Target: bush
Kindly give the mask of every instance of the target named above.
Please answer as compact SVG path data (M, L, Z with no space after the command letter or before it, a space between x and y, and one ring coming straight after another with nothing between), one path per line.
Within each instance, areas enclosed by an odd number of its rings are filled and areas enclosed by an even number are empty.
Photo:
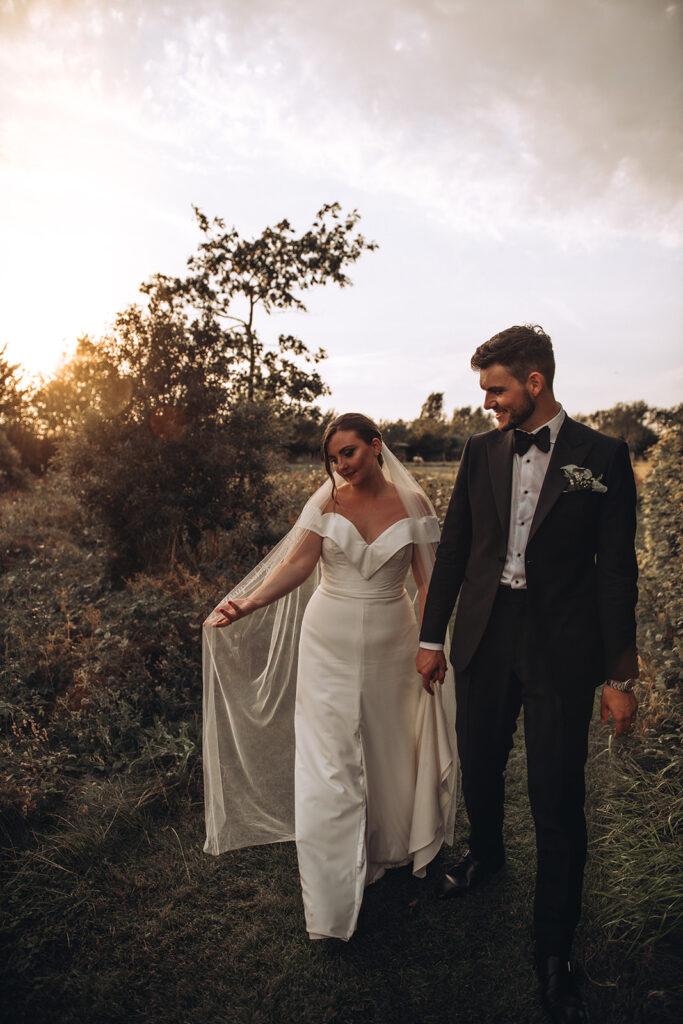
M23 487L27 482L27 476L21 465L20 455L11 443L4 432L0 429L0 490L6 490Z
M79 507L56 474L50 474L31 489L3 502L4 533L0 554L0 644L4 655L0 668L0 829L39 819L87 780L134 772L141 785L151 777L165 787L187 773L190 754L197 763L201 676L200 626L217 588L179 567L161 577L139 576L122 589L112 590L106 579L106 552L100 538L81 520Z
M48 437L40 437L31 429L27 426L19 423L10 423L4 428L8 440L16 450L20 458L21 466L35 476L43 475L56 452L57 446L55 441Z
M640 595L638 613L640 631L639 645L650 674L660 689L680 686L683 679L683 652L680 645L683 628L683 576L682 572L683 536L683 479L680 472L683 459L683 426L679 424L671 427L662 437L652 452L650 469L642 486L642 515L638 546L640 573Z
M253 518L257 527L272 518L276 503L268 478L274 435L272 419L267 406L250 405L239 408L220 420L186 422L169 407L166 415L153 414L145 423L122 418L89 417L62 448L58 460L71 478L75 493L93 521L103 524L112 545L111 563L114 577L119 580L138 571L167 565L184 556L191 556L206 530L234 530L245 516Z
M55 634L47 645L41 645L41 628L31 631L25 615L12 608L11 627L26 630L0 674L0 838L36 823L97 780L128 779L135 789L150 796L164 794L190 778L198 768L201 697L201 660L200 625L210 603L208 589L191 576L177 573L165 579L140 577L124 591L106 593L85 609L49 616ZM8 647L9 630L2 638Z

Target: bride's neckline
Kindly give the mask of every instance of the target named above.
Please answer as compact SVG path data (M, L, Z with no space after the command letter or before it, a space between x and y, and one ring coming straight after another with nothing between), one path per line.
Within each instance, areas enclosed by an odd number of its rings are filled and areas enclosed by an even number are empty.
M411 518L408 516L404 516L394 521L383 530L371 541L367 540L353 521L349 517L337 512L329 512L325 513L321 513L323 516L328 515L335 516L347 522L355 531L366 546L371 547L390 530L399 523L406 521Z

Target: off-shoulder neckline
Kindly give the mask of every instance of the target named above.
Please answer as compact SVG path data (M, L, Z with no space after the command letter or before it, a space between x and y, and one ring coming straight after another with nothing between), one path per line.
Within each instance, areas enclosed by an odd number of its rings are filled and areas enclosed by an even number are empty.
M372 541L367 541L353 521L349 518L338 512L321 513L321 517L328 516L334 516L347 522L354 530L366 546L370 548L389 532L392 528L400 523L411 520L411 516L405 516L396 520L388 526Z

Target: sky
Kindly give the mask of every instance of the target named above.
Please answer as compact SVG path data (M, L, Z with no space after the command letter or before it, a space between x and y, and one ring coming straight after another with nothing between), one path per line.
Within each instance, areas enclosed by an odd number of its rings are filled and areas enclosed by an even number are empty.
M378 419L414 418L429 392L444 391L446 411L482 400L469 360L476 346L512 323L539 322L552 337L557 358L556 394L571 414L641 399L665 407L683 400L683 199L683 4L654 0L264 0L0 0L0 346L30 373L50 373L83 333L98 338L124 307L140 299L138 286L156 272L180 274L199 240L192 205L250 237L285 217L302 232L325 202L361 213L360 231L380 245L350 269L353 288L325 287L306 293L307 314L278 314L261 325L265 339L289 332L329 352L321 371L332 392L322 407L365 412Z

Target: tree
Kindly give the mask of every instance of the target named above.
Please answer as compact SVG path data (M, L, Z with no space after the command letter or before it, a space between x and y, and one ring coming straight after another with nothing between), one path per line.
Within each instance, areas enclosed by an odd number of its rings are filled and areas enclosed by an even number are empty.
M290 456L294 458L305 456L309 458L320 458L321 439L325 422L335 417L328 413L323 413L318 406L301 408L288 405L279 411L277 418L278 425L282 436L282 445Z
M450 447L449 428L443 412L444 393L430 393L422 406L420 416L411 423L411 446L416 454L425 459L446 459Z
M226 382L233 398L274 401L302 405L314 401L328 390L314 367L326 356L321 349L311 353L301 339L282 333L274 343L265 344L256 326L259 313L269 315L275 310L307 310L300 294L317 285L334 283L343 288L351 283L344 269L358 260L363 253L378 247L354 231L360 215L355 211L343 216L339 203L322 206L308 231L298 236L287 219L265 229L259 237L245 241L234 228L227 230L221 218L208 219L197 207L195 213L203 238L196 253L188 261L189 275L184 279L156 275L141 288L158 304L167 303L170 309L182 308L195 318L193 326L207 332L229 361L229 375Z
M663 432L670 429L683 426L683 402L676 406L668 408L650 408L650 416L652 423L658 430Z
M21 417L25 401L25 390L21 388L19 372L20 364L10 364L6 357L6 345L0 351L0 425L5 426L11 423L18 421Z
M411 428L410 424L402 419L395 421L380 421L378 425L381 431L383 439L392 450L397 446L401 449L410 449L411 433Z
M0 492L25 486L27 482L27 474L22 467L19 453L4 431L0 429Z
M380 425L384 438L390 446L395 445L405 449L409 458L417 456L428 459L444 458L448 459L459 458L469 436L490 430L493 424L490 416L479 408L473 411L469 406L454 410L450 423L446 419L443 408L445 394L437 392L429 394L422 406L419 417L411 421L384 422Z
M128 397L128 385L123 382L104 345L92 340L87 334L77 339L75 351L72 356L63 358L55 373L49 378L41 377L38 384L30 394L33 427L41 436L56 439L63 436L75 427L85 415L94 412L111 413L124 406Z
M657 410L653 410L643 400L631 403L618 403L609 409L597 411L588 416L576 417L605 434L623 439L628 445L633 456L641 456L658 441L658 435L650 424L656 424Z
M114 551L113 574L121 578L140 569L156 567L195 549L205 530L231 530L250 523L254 533L266 534L276 501L270 481L271 455L287 440L283 424L305 431L307 417L317 417L306 406L327 389L314 367L325 353L310 354L301 340L281 335L275 346L267 346L256 330L256 311L306 307L294 293L331 280L343 286L350 283L342 269L374 244L351 234L359 217L355 212L341 222L338 204L322 208L311 230L298 238L285 220L252 242L242 242L235 231L225 232L221 220L210 222L196 210L204 240L188 263L191 273L183 280L157 275L141 287L147 302L126 308L116 319L109 333L65 374L71 399L73 429L63 442L60 458L85 506L107 526Z
M451 444L454 457L460 457L468 438L474 434L485 432L493 428L492 416L480 407L474 410L469 406L454 409L451 419Z
M483 408L479 407L472 411L471 405L454 409L451 419L451 425L455 433L465 440L473 434L486 432L492 429L494 425L491 414L486 412Z
M439 393L430 393L421 408L420 417L421 420L431 420L436 422L444 420L443 406L444 402L444 392Z
M21 464L21 456L15 444L12 433L20 422L26 399L25 391L21 388L19 374L19 364L10 364L6 357L6 346L0 349L0 490L22 487L27 483L27 476Z

